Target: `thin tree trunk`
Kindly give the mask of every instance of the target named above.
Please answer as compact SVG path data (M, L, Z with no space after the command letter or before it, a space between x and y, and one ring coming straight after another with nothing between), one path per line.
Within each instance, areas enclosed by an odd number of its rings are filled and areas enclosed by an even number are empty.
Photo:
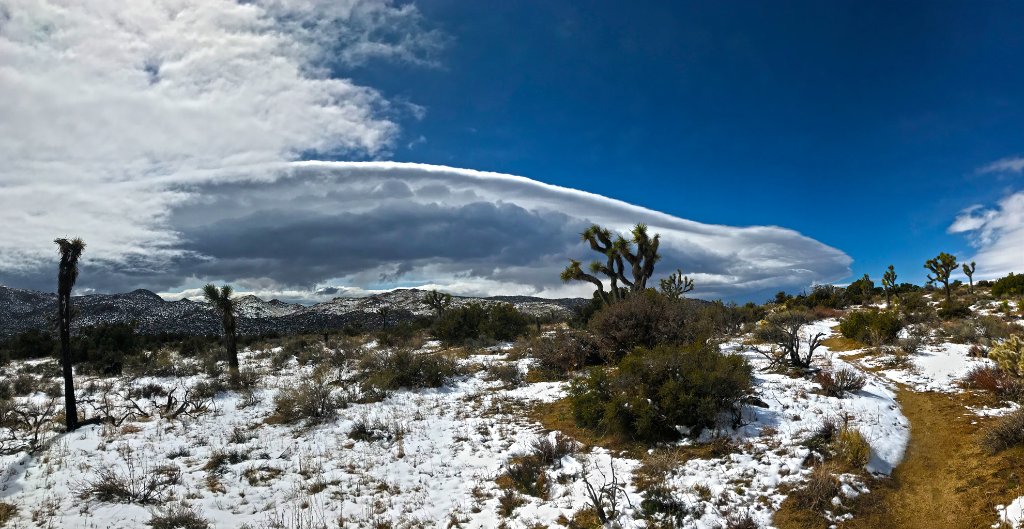
M70 345L70 321L71 315L70 294L62 292L59 295L59 328L61 347L61 359L64 382L65 417L67 431L71 432L78 428L77 404L74 387Z

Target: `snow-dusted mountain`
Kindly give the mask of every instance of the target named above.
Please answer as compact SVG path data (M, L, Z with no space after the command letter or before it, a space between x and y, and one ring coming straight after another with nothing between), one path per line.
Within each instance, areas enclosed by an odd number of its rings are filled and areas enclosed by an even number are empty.
M421 302L427 291L404 289L361 298L338 298L310 306L286 303L278 300L265 301L255 296L247 295L238 298L238 328L242 334L309 332L341 327L347 324L380 325L379 308L389 308L388 322L396 322L431 313L431 309ZM205 302L188 300L168 301L148 290L137 290L128 293L75 296L73 304L77 314L75 326L87 326L105 323L136 322L140 333L214 334L220 331L220 320ZM56 295L0 286L0 335L9 335L49 325L56 310ZM547 299L528 297L496 297L488 298L454 297L451 305L460 306L473 302L484 304L511 303L523 312L534 316L559 318L571 315L573 308L586 302L581 299Z

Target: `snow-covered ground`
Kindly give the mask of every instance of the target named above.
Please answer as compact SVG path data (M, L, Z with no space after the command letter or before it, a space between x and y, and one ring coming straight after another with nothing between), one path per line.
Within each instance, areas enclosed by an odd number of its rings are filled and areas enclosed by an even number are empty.
M589 506L585 474L593 486L610 485L612 464L620 489L613 509L622 527L644 527L638 516L643 497L631 481L641 461L596 448L564 457L559 468L547 469L551 492L545 499L522 495L523 504L510 513L500 514L503 491L495 481L513 456L523 453L546 432L524 412L532 402L557 400L565 395L566 382L541 382L505 390L479 369L443 389L396 392L381 402L348 405L333 422L310 428L267 423L276 393L309 377L312 369L292 363L274 374L267 354L246 352L241 363L265 374L254 399L232 392L218 394L207 412L179 420L158 418L130 421L120 426L88 426L70 435L55 437L51 446L34 457L22 454L0 458L0 499L19 508L9 527L90 527L137 528L147 522L160 507L104 502L81 494L103 468L136 478L170 470L181 473L180 481L166 489L168 503L188 505L219 527L337 527L372 527L385 520L396 526L495 527L503 523L511 527L554 526ZM785 496L783 486L798 484L809 476L808 449L803 444L828 417L846 422L861 432L872 448L868 470L886 475L901 460L909 435L908 424L895 400L890 381L868 372L865 388L842 399L823 395L815 381L762 371L765 359L736 340L722 347L747 356L756 369L757 394L767 407L747 407L744 426L722 433L731 438L736 449L723 457L688 460L669 472L666 483L675 499L689 506L685 527L715 528L731 513L748 513L766 527ZM194 385L203 377L113 379L114 389L153 384L169 389ZM484 365L508 361L507 349L498 348L462 361ZM823 346L816 357L821 366L857 368ZM866 490L856 477L843 475L845 496L853 496ZM831 332L835 319L809 325L806 332ZM372 436L351 436L355 426L369 426ZM514 361L524 371L531 359Z

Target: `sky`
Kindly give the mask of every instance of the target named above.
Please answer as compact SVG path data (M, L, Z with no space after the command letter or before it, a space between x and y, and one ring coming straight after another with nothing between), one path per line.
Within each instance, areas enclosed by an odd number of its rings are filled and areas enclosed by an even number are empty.
M239 291L304 302L402 287L436 288L462 294L588 295L590 287L557 280L568 258L591 259L577 234L594 221L623 233L639 221L663 235L662 276L678 268L694 277L699 298L762 301L777 290L797 292L818 283L844 283L894 264L901 281L923 282L925 260L944 250L977 262L977 278L1024 272L1024 32L1024 6L1007 2L490 2L350 0L154 0L97 2L0 0L0 191L0 284L50 291L56 265L54 236L82 236L89 245L83 258L79 292L115 292L147 287L171 299L196 294L204 282L232 283Z

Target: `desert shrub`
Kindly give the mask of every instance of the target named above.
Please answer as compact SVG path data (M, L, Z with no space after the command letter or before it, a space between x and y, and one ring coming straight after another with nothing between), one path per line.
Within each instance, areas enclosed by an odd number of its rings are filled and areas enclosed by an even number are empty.
M504 490L498 498L498 514L504 517L508 517L512 515L517 508L525 504L527 502L521 496L512 489L510 488Z
M378 331L375 336L379 344L388 347L403 347L416 348L423 343L417 339L421 336L419 332L423 327L414 321L404 321L397 324L391 325L385 329Z
M506 467L505 474L516 491L546 500L549 489L549 484L547 476L547 468L538 458L529 456L514 457Z
M987 429L982 439L982 445L989 453L994 454L1024 443L1024 408L1015 411L1001 418L992 426Z
M897 347L883 347L878 350L881 352L880 364L884 367L890 369L912 369L916 366L913 361L913 353L907 352L917 350L912 344L905 347L901 345Z
M394 390L402 388L427 388L444 386L453 378L462 373L454 359L443 354L418 352L407 349L391 350L368 355L360 362L363 373L363 387L381 390Z
M488 379L499 381L506 387L514 388L520 386L524 380L524 376L517 363L513 362L494 362L487 366Z
M464 306L445 311L435 324L433 333L436 338L447 344L461 344L471 340L485 339L503 341L508 341L524 334L529 330L530 319L510 304L503 303L485 307L477 303L471 303Z
M813 451L824 455L829 453L832 444L838 436L842 427L838 420L830 416L826 416L818 427L814 433L802 444Z
M18 510L17 506L10 503L4 502L0 502L0 527L5 526L8 521L9 521L17 514Z
M208 529L211 527L210 522L197 512L185 504L175 504L155 514L147 524L154 529Z
M907 323L921 323L933 321L936 317L935 309L929 302L927 297L920 291L910 291L898 294L898 305L900 314Z
M347 404L343 398L334 394L329 378L327 369L316 369L311 376L302 378L296 386L281 389L274 399L274 416L282 422L289 423L304 421L308 424L318 424L328 422L335 418L339 409L344 408Z
M571 438L559 432L555 432L553 436L547 435L542 436L533 442L530 447L531 456L539 460L541 464L557 468L560 467L561 461L565 456L574 454L579 448L579 444Z
M830 465L819 465L813 468L807 482L795 490L791 495L798 507L816 511L821 511L831 506L832 499L839 495L841 491L841 484Z
M893 343L897 338L902 327L902 323L898 315L891 311L860 310L849 313L840 323L840 330L844 337L873 345L879 345Z
M568 330L558 330L551 336L543 336L533 337L526 345L531 355L537 360L540 367L549 371L559 377L563 377L586 366L600 363L601 359L600 350L596 341L590 334L582 331Z
M144 505L162 503L172 487L181 481L181 470L175 465L166 465L153 468L137 468L137 463L129 457L126 472L105 465L97 469L96 477L86 482L79 492L82 498L90 498L109 503L134 503Z
M992 284L991 291L992 295L996 297L1001 297L1024 296L1024 274L1020 275L1015 275L1012 271L1009 275L999 279Z
M859 391L866 383L866 377L854 369L847 367L843 367L834 371L824 369L815 374L815 380L821 385L823 392L827 395L834 397L842 398L848 393Z
M215 378L211 379L198 381L191 387L191 395L200 400L204 400L213 399L219 393L226 391L228 388L224 381L219 378Z
M986 365L976 367L967 373L962 380L962 385L967 388L981 390L1003 398L1016 399L1024 394L1024 382L995 366Z
M743 512L741 513L729 513L721 529L762 529L760 523L748 512Z
M1006 339L1013 334L1024 334L1024 330L1020 325L1008 323L999 317L993 316L982 316L976 319L982 343L990 345L997 341Z
M832 444L832 455L834 459L852 468L860 468L864 466L868 463L870 455L870 447L859 430L847 426L841 429Z
M740 356L724 354L712 345L697 343L689 346L661 346L651 349L639 349L625 356L616 370L611 375L602 368L592 368L587 375L573 380L570 386L569 397L575 420L579 426L618 433L633 438L649 441L678 438L677 426L689 428L696 434L707 428L716 426L722 413L732 413L735 420L742 398L750 391L752 376L750 365Z
M949 320L966 318L972 315L972 312L968 304L954 300L952 301L943 301L940 305L937 314L942 320Z
M589 327L603 348L611 357L618 358L638 347L650 348L660 345L674 345L693 342L696 338L698 313L697 302L692 300L671 300L654 292L644 292L614 303L600 310L590 321Z
M1006 373L1018 378L1024 377L1024 340L1019 336L1014 335L992 347L988 353L989 358L996 362L997 366Z
M76 369L85 372L113 375L118 375L122 373L123 366L135 355L139 354L142 349L142 340L136 332L135 323L111 323L82 328L72 339L73 362L77 364Z

